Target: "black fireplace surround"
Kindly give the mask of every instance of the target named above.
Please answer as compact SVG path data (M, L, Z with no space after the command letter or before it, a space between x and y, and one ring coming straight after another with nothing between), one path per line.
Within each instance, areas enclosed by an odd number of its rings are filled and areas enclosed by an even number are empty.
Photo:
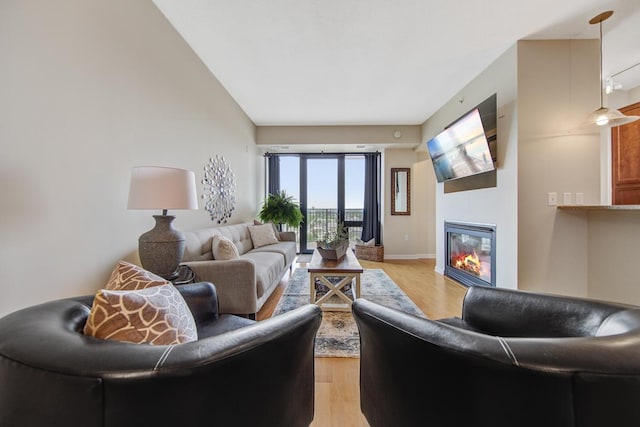
M445 275L467 286L482 285L496 287L496 249L495 245L496 225L453 222L445 221Z

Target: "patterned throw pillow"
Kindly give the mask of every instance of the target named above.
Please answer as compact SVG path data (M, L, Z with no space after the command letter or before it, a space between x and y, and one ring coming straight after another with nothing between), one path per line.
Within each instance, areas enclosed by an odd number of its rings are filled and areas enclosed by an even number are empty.
M275 235L272 224L266 224L260 225L248 226L249 231L253 245L256 248L272 244L278 243L278 240Z
M168 284L169 282L161 277L154 274L136 265L121 260L113 271L105 288L109 290L133 290Z
M194 319L184 299L177 289L172 284L168 284L144 289L127 291L117 290L100 290L95 297L93 305L84 328L84 334L102 339L138 343L145 343L157 345L167 345L184 343L197 340L197 332Z
M213 255L215 260L224 260L239 259L239 252L236 246L229 238L222 236L214 235L212 239L212 249Z

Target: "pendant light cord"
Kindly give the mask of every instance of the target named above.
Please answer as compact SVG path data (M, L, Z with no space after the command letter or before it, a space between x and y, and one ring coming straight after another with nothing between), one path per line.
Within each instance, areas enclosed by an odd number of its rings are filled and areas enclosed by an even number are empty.
M602 81L603 73L603 59L602 38L603 40L602 31L602 20L599 23L599 58L600 66L599 71L600 71L599 75L600 93L600 108L604 108L603 101L603 79Z

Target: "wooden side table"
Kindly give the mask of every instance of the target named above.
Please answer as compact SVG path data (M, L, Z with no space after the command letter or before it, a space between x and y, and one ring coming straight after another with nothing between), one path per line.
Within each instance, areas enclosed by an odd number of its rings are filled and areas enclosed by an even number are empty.
M352 250L348 249L344 257L339 260L324 260L316 249L314 252L311 261L308 265L308 271L310 274L310 302L316 304L326 311L351 311L352 299L345 292L344 287L355 282L352 289L354 298L359 298L361 290L361 274L363 270ZM317 280L328 288L328 292L318 299L315 284ZM339 304L327 302L334 295L344 302ZM338 277L341 278L336 284L328 278Z

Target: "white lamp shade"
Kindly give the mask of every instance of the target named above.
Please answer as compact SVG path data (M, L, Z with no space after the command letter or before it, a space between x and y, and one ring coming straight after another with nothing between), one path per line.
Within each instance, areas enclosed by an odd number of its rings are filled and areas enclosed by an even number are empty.
M187 170L167 167L145 166L139 166L132 169L128 203L128 209L198 209L198 204L194 172Z

